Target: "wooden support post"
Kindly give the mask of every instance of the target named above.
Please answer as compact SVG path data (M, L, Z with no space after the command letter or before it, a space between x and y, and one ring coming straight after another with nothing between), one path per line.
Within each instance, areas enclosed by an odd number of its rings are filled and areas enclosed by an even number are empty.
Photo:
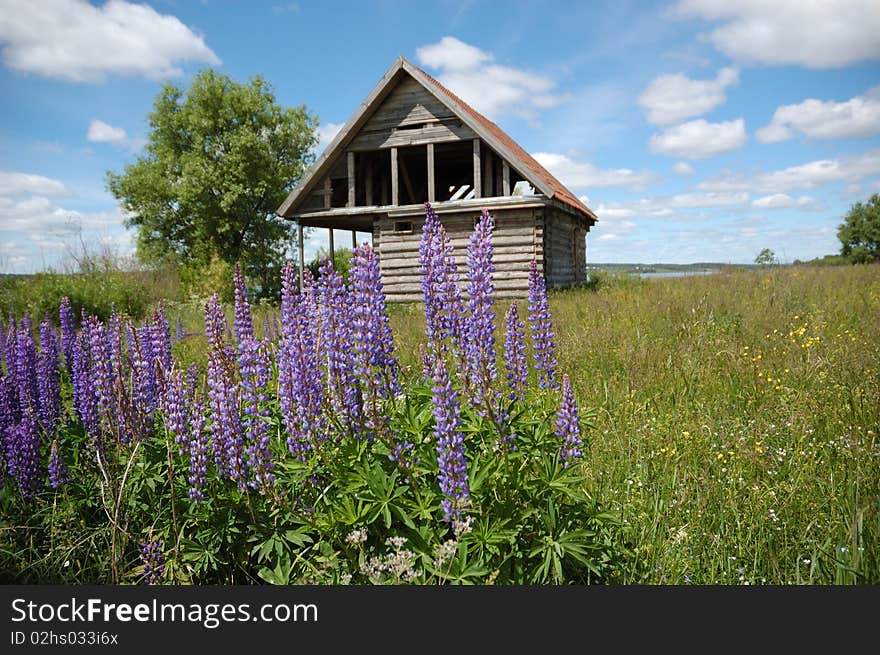
M473 139L473 180L474 198L481 198L481 175L480 152L480 139Z
M352 248L352 253L357 247L357 234L355 230L351 230Z
M355 152L348 152L347 155L348 177L348 207L355 207Z
M331 209L332 193L332 184L329 175L324 179L324 209Z
M399 203L398 165L398 152L396 147L391 147L391 205L396 207Z
M299 222L297 226L298 236L299 271L299 286L301 291L304 286L304 270L305 266L304 251L304 239L303 226Z
M434 155L434 143L427 143L427 182L428 188L427 190L428 202L433 203L435 200L435 178Z
M334 234L334 230L331 226L329 229L329 244L330 262L335 266L335 257Z
M371 159L365 167L365 204L368 206L374 206L373 195L373 163Z
M502 164L502 190L503 196L510 196L511 191L510 186L510 172L509 165L505 159Z
M487 149L485 160L485 175L484 177L486 189L485 195L489 197L494 197L498 192L493 193L492 185L494 176L493 167L494 154L489 150Z

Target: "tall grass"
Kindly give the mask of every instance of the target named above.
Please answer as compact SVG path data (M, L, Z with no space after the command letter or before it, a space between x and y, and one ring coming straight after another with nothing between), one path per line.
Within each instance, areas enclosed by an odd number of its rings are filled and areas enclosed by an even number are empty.
M553 305L561 353L560 366L576 380L581 405L599 410L587 463L592 494L613 501L610 508L624 516L637 556L630 564L629 583L880 583L880 282L880 266L825 269L789 269L650 281L592 292L568 291L555 295Z
M589 494L622 518L634 556L627 561L624 582L656 584L819 584L880 583L880 266L780 268L673 279L639 280L608 275L591 288L554 292L551 303L559 348L560 369L570 373L581 408L595 410L585 461ZM402 365L419 372L418 344L425 338L421 304L392 305L392 322ZM172 304L168 313L172 326L179 315L190 335L174 346L177 357L203 364L204 344L200 302ZM273 307L257 307L257 331ZM506 302L496 308L500 327Z

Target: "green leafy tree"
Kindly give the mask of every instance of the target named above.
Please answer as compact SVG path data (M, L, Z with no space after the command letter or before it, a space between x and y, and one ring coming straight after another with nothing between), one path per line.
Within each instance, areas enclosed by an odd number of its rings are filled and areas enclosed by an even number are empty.
M754 259L755 263L762 266L769 266L778 264L779 261L775 253L770 248L763 248Z
M844 222L838 227L838 237L842 245L841 254L848 257L855 263L864 263L880 261L880 194L873 194L866 203L856 202L844 218Z
M304 107L285 108L276 103L271 86L259 75L243 85L210 69L195 76L187 92L168 83L157 96L149 120L150 130L144 154L120 173L107 172L107 187L130 215L126 225L137 229L138 254L146 263L173 262L194 273L218 258L227 264L240 262L246 274L258 284L261 295L277 294L278 268L285 258L293 236L291 223L274 217L274 212L311 162L317 121Z

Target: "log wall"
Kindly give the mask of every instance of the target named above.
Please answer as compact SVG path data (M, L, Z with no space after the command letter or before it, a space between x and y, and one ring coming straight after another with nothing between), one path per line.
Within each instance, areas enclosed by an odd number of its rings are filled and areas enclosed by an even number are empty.
M543 209L514 208L492 211L495 227L493 235L496 297L527 297L529 264L534 257L543 265ZM418 260L420 238L425 216L416 215L403 217L385 217L377 219L374 230L374 246L379 251L384 290L388 301L405 301L422 300ZM471 210L458 213L441 213L440 219L451 238L460 275L460 287L465 291L467 282L467 243L480 212ZM412 223L412 232L402 233L395 231L395 222Z
M586 282L586 261L585 244L586 230L583 223L568 213L557 208L547 208L546 213L546 225L544 233L544 248L546 260L545 277L549 288L566 287Z

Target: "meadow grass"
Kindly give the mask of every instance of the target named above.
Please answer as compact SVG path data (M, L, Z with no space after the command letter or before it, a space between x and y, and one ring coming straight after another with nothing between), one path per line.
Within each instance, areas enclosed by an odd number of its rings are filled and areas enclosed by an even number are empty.
M756 271L731 271L709 276L646 280L625 276L604 278L593 287L553 292L551 304L559 349L559 371L570 375L587 424L585 460L589 495L622 518L631 550L621 582L632 584L880 584L880 265L852 267L777 267ZM424 317L420 303L390 305L396 344L405 375L420 375L418 345L424 341ZM174 346L177 359L204 364L205 347L200 303L171 303L168 314L173 326L179 315L191 335ZM509 302L497 303L499 366L503 315ZM258 334L272 306L254 307Z
M559 347L559 370L571 374L581 410L595 409L585 460L591 495L624 519L633 552L624 583L697 584L880 583L880 318L880 266L826 268L784 268L672 279L619 278L595 290L574 289L554 293L550 298ZM417 368L417 345L423 337L419 304L393 307L392 318L403 363Z

